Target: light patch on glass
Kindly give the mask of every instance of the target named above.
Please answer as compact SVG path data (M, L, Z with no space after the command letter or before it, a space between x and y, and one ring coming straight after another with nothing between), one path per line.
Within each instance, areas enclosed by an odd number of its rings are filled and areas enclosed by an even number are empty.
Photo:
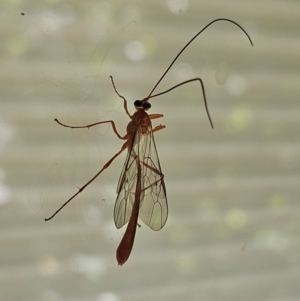
M145 58L146 52L144 45L144 44L138 41L131 41L127 43L124 48L124 53L130 60L135 61L137 62L142 60Z
M92 280L94 280L103 275L106 270L106 268L105 261L99 257L95 256L88 255L82 254L79 253L72 256L70 260L70 268L74 271L82 274L88 278Z
M57 32L62 29L65 25L69 25L74 23L77 19L77 15L75 9L70 5L64 4L66 5L61 6L61 10L54 11L50 9L42 12L39 16L39 23L42 28L48 33L52 33Z
M234 208L227 212L225 219L226 224L231 228L234 229L240 229L244 228L247 223L247 217L246 213L242 210L237 208Z
M10 125L4 122L0 119L0 150L8 144L13 138L15 134L15 132L14 128Z
M50 255L45 255L39 259L37 266L38 272L43 276L49 277L57 275L60 271L61 270L61 266L56 258Z
M246 90L247 87L245 79L241 76L237 75L231 75L227 80L227 82L225 86L228 92L233 95L238 96L240 96L244 94Z
M12 193L10 188L4 183L5 177L5 171L0 166L0 205L2 205L8 202L9 198L10 198L11 194Z
M0 183L0 205L2 205L8 202L9 199L11 195L11 191L4 183Z
M188 10L189 6L189 1L187 0L167 0L167 5L169 9L173 14L177 14L177 15L185 13Z
M174 66L173 65L173 69L172 73L177 82L182 82L186 80L191 79L193 76L193 71L190 65L186 63L179 63Z
M236 133L240 132L250 125L252 122L252 112L251 108L247 106L242 106L244 107L240 107L233 109L233 110L230 114L225 122L225 127L229 133L235 134Z
M96 297L96 301L120 301L120 299L116 294L109 292L105 292L100 294Z
M287 246L288 242L286 237L281 234L280 232L267 229L266 229L259 232L256 238L256 243L257 243L262 246L271 250L279 251L283 251Z

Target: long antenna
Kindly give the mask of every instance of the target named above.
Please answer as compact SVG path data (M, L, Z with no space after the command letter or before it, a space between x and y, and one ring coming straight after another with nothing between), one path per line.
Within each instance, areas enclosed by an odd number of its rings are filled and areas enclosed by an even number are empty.
M162 80L168 72L178 58L189 45L205 30L211 25L216 22L221 21L226 21L234 24L242 30L248 38L252 46L253 46L252 40L251 39L247 32L237 23L229 19L223 18L219 18L214 20L209 23L194 36L181 50L173 60L169 66L158 81L153 88L147 97L142 100L146 102L151 98L151 97L153 93Z

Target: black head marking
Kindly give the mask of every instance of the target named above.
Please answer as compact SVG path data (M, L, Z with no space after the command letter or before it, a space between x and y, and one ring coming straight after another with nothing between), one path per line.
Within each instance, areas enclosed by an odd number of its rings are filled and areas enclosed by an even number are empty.
M148 102L144 102L140 100L136 100L134 103L135 108L138 109L142 109L147 110L151 108L151 104Z
M143 104L143 108L146 110L150 109L151 108L151 104L148 102L144 102Z
M137 100L134 102L134 106L138 109L139 108L143 108L143 102L141 100Z

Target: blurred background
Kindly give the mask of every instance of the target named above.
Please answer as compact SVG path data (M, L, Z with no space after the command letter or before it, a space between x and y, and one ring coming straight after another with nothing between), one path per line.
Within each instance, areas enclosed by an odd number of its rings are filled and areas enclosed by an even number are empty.
M1 53L0 86L0 300L45 301L201 300L212 301L295 301L300 299L300 203L299 81L300 53L299 25L300 5L298 1L200 1L178 0L144 1L41 1L1 1L0 8ZM154 232L141 222L131 256L123 267L116 265L115 252L125 230L114 228L113 211L118 180L125 158L125 153L119 156L108 169L51 221L45 223L44 218L49 216L97 172L120 148L123 142L117 138L109 125L77 130L65 129L54 122L54 117L67 124L78 125L113 119L120 133L124 134L129 118L124 112L121 100L114 91L108 76L113 75L118 91L127 98L130 112L134 112L133 101L147 96L159 78L182 47L203 27L212 20L221 17L230 18L243 26L253 40L254 48L240 29L230 23L220 22L213 24L186 49L157 89L157 94L188 78L201 77L204 82L210 111L215 128L211 129L204 108L200 85L196 82L185 85L165 95L153 99L151 113L164 114L164 118L153 121L153 125L164 124L167 128L154 135L167 188L169 211L168 221L162 231Z

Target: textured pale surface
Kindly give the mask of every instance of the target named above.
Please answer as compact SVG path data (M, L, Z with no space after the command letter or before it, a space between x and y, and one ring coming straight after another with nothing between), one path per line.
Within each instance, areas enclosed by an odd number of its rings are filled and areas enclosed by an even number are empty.
M42 1L5 1L1 3L0 140L0 300L23 300L90 300L105 301L128 300L295 301L300 299L300 204L299 82L300 52L299 25L300 6L298 1L168 1ZM204 110L200 87L196 83L184 86L162 97L153 99L151 113L162 113L166 117L153 124L165 124L167 128L155 135L169 200L169 218L164 228L157 233L141 223L131 257L123 267L117 267L115 252L124 231L115 229L112 216L117 183L124 159L125 153L102 175L55 218L47 223L43 220L98 171L107 160L118 151L122 144L107 125L88 130L73 130L60 127L53 120L57 118L66 123L80 125L114 118L120 132L124 134L128 118L123 112L120 100L111 87L108 75L113 75L118 89L129 101L130 110L135 99L145 97L182 46L208 22L219 17L231 18L243 26L253 39L254 48L233 24L216 23L195 41L180 58L157 90L162 91L188 78L200 76L204 82L215 129L211 130Z

